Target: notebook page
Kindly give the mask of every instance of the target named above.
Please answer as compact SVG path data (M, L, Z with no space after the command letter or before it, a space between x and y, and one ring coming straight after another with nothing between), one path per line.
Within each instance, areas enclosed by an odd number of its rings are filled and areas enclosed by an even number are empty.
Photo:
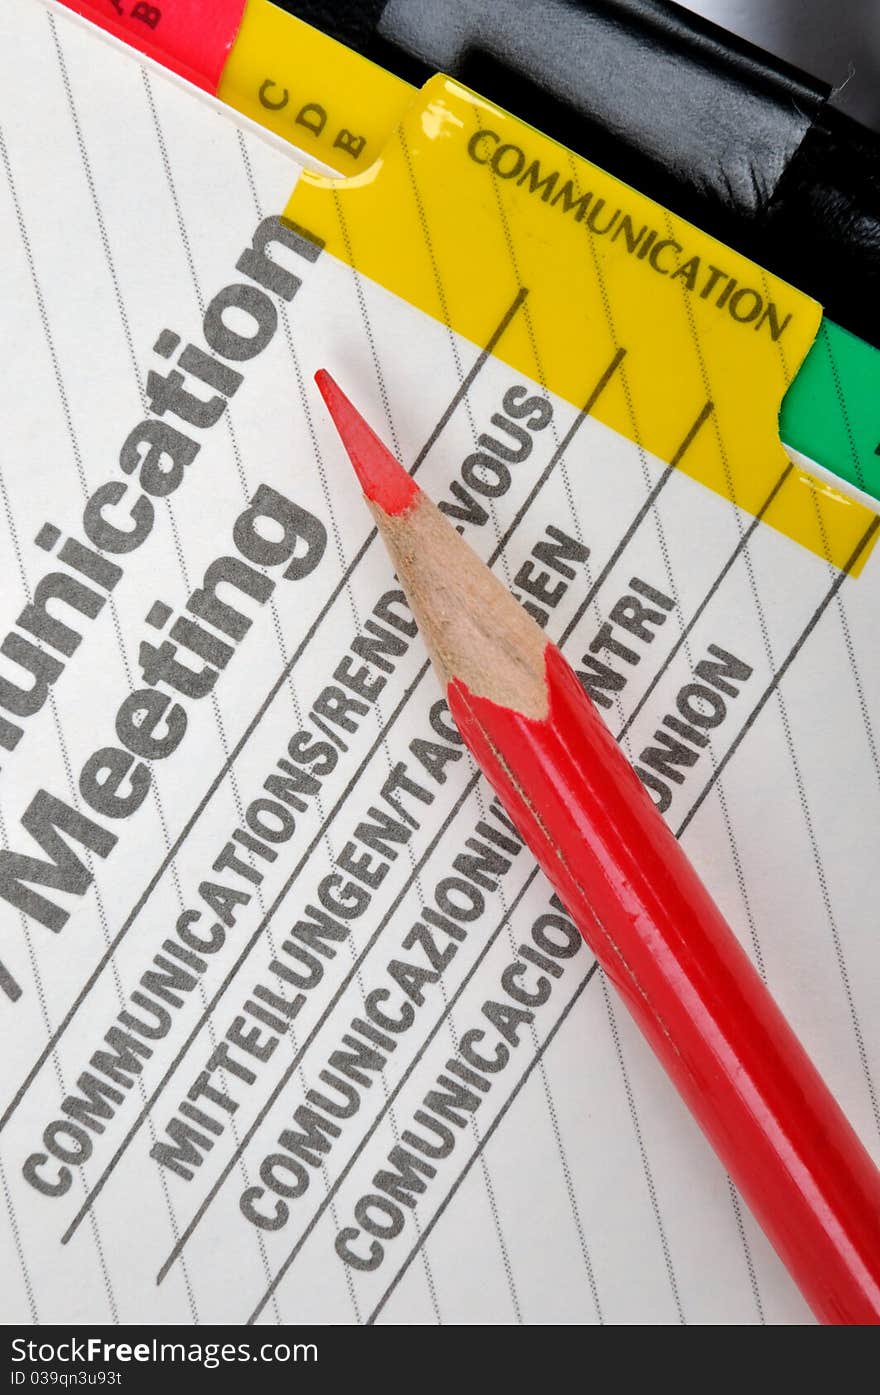
M0 841L7 850L60 864L32 881L1 868L3 1308L11 1322L808 1323L801 1299L462 750L311 376L326 364L433 497L465 509L464 530L590 680L606 717L870 1150L878 1152L877 956L871 911L880 878L869 844L880 797L874 725L880 668L870 625L878 597L876 557L853 580L506 364L496 352L526 304L514 294L483 344L467 341L331 256L293 239L278 260L294 286L245 254L296 183L297 161L41 3L8 0L0 26L0 114L4 275L1 635ZM612 337L590 395L625 391L625 367ZM41 619L39 583L50 574L68 579ZM672 760L670 715L693 733Z

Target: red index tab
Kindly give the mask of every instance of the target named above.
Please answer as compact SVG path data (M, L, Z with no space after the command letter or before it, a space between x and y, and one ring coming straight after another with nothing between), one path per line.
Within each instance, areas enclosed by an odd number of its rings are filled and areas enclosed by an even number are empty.
M215 95L230 50L238 33L247 0L159 0L61 0L69 8L201 88Z

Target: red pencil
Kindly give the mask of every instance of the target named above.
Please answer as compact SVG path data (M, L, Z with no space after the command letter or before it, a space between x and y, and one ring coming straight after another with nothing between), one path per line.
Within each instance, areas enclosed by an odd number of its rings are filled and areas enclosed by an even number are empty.
M381 443L326 372L316 377L433 659L460 733L818 1318L834 1324L880 1324L880 1174L563 657Z

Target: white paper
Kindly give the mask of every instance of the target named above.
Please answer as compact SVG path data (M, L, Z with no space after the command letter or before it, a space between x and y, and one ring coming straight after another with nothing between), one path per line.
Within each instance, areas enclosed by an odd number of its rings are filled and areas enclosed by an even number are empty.
M364 1272L338 1257L337 1235L354 1227L364 1256L385 1220L361 1199L385 1193L375 1180L469 1030L488 1026L482 1005L502 998L502 974L549 908L549 888L520 850L458 942L437 929L432 953L454 949L348 1117L309 1160L272 1174L301 1195L278 1196L260 1176L375 989L391 1016L405 1000L390 961L430 968L424 943L402 944L482 821L504 832L467 757L447 761L442 785L419 762L411 742L440 739L429 720L440 694L417 637L396 657L350 733L331 723L338 763L306 797L272 863L237 847L262 882L211 867L301 729L324 741L313 712L345 656L394 578L357 493L311 377L326 364L407 465L423 454L419 482L441 499L512 385L541 389L325 254L309 265L266 350L238 366L244 380L174 493L157 501L150 538L118 561L125 573L94 620L57 609L84 637L14 749L0 751L0 842L40 856L20 821L41 788L86 814L79 773L96 748L117 745L117 710L141 680L140 644L164 639L144 619L156 600L179 616L213 560L236 552L232 526L264 484L322 522L327 550L307 579L286 581L275 564L271 599L241 605L253 622L207 696L179 699L189 725L175 753L151 763L151 791L130 818L94 818L117 837L107 856L92 856L83 894L42 889L70 916L57 934L0 898L0 956L22 997L1 997L3 1108L15 1104L0 1133L4 1316L7 1322L808 1323L805 1305L584 946L571 958L473 1111L385 1237L379 1266ZM876 637L878 559L831 594L837 574L798 545L759 525L743 548L749 516L675 471L639 524L632 524L666 465L553 396L552 415L485 524L467 535L484 557L515 522L496 569L512 584L551 525L589 548L589 558L549 577L563 586L547 628L576 665L636 577L671 601L650 642L628 639L639 658L606 718L617 734L660 674L623 741L636 761L713 644L750 668L673 797L666 817L768 982L869 1149L877 1156L880 982L875 927L880 868L871 843L880 805L880 772L873 724L880 674ZM263 218L282 209L299 171L295 159L33 0L7 0L0 25L1 221L3 280L0 635L8 635L53 559L33 541L46 522L81 540L84 501L104 482L123 481L119 447L143 416L147 374L173 368L152 349L164 329L204 349L203 310L221 288L243 280L235 265ZM411 835L385 858L374 850L362 903L291 1026L264 1062L237 1046L194 1103L216 1125L188 1180L151 1156L229 1030L262 986L295 994L270 968L326 878L366 854L356 832L375 806L396 817L381 788L399 765L424 794L398 790ZM171 1027L79 1134L52 1132L90 1061L187 909L203 934L214 920L198 888L211 879L249 895L195 983L169 1010ZM285 1224L261 1230L242 1215L241 1196L258 1187L263 1215L287 1205ZM531 504L520 508L573 426L577 429ZM158 1286L155 1279L182 1237L186 1244ZM43 1191L24 1175L36 1154ZM3 656L0 676L22 676ZM779 686L765 692L794 649Z

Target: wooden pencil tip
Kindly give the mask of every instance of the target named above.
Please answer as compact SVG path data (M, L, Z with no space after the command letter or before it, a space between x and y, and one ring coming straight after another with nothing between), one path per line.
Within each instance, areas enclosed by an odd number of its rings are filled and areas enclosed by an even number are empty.
M326 370L322 369L315 374L315 380L351 462L366 498L380 507L388 515L399 515L408 510L418 499L420 490L410 476L373 431Z

